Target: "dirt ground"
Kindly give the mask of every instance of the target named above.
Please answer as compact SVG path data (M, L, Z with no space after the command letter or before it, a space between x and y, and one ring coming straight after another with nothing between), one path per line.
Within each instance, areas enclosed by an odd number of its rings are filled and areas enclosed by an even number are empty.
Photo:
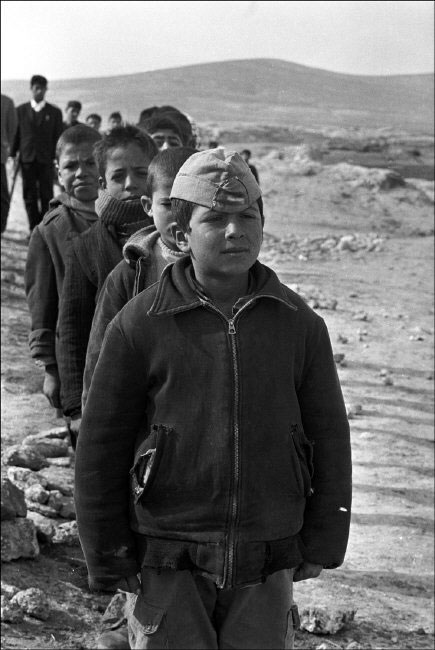
M317 309L328 325L335 353L345 354L338 370L347 406L356 414L350 420L353 454L354 488L352 526L346 560L338 570L324 571L318 579L295 584L295 599L300 608L356 609L354 622L334 636L320 636L300 631L295 642L298 648L344 647L355 641L363 648L433 648L433 328L433 204L409 186L383 191L361 187L325 169L311 176L290 174L284 161L266 157L256 160L265 196L266 219L265 258L286 284L297 285L302 293L318 292L336 302L336 309ZM8 228L2 240L2 448L58 423L41 393L42 375L29 358L27 342L29 320L23 289L27 226L19 185L15 192ZM2 565L2 580L22 588L41 586L51 600L51 615L45 623L27 617L23 623L3 625L2 642L3 649L66 648L93 648L108 597L89 594L80 548L43 548L38 560L18 560ZM287 255L279 239L352 235L358 238L374 232L383 240L380 249Z

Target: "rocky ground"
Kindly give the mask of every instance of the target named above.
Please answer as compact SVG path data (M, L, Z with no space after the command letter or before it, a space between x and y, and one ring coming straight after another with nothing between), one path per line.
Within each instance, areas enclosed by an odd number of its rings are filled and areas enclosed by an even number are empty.
M301 293L324 319L329 327L351 426L354 474L353 514L349 546L345 562L338 570L324 572L318 579L295 584L295 598L303 615L295 646L302 648L433 648L433 316L433 181L404 178L385 170L367 169L342 162L328 165L305 146L291 146L254 153L265 197L266 223L262 259L276 270L283 281ZM3 649L66 648L93 648L109 597L88 593L83 558L74 533L74 517L70 504L73 457L59 428L45 440L45 455L50 445L58 448L59 455L44 462L50 466L28 471L40 486L26 492L26 501L15 500L21 516L12 519L34 522L39 532L29 540L29 556L2 562ZM42 444L34 435L60 426L41 393L42 377L29 358L27 343L29 320L23 293L23 271L26 253L26 222L20 192L17 186L7 231L2 240L2 473L19 485L24 473L13 469L20 454L10 447L27 439L27 449ZM47 507L52 529L41 527L41 506ZM9 548L2 543L2 560Z

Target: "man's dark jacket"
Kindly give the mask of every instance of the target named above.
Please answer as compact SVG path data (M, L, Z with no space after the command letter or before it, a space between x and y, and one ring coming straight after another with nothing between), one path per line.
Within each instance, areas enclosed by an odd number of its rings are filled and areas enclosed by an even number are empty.
M91 588L111 588L119 578L135 575L141 566L190 570L209 577L220 587L236 587L259 582L275 571L298 565L304 559L331 569L342 563L348 539L351 498L351 467L349 425L325 322L296 294L280 283L274 271L257 262L252 269L254 292L236 302L237 313L230 320L194 289L189 257L166 267L160 281L132 299L109 324L86 403L76 455L75 494L79 532L88 567Z
M42 164L52 164L55 158L56 143L63 130L62 111L52 104L46 103L44 107L41 111L37 112L33 110L30 102L19 105L17 109L18 124L18 128L12 152L13 155L20 151L21 162L28 163L35 161Z

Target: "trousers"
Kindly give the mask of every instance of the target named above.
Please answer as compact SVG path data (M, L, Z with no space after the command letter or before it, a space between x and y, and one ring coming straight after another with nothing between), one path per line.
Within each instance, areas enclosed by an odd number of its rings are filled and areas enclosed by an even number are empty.
M226 649L292 649L294 645L295 624L297 609L293 602L293 569L288 569L271 574L265 583L247 587L224 590L218 588L211 580L188 571L160 570L142 568L142 587L140 595L128 594L125 610L127 620L130 647L134 650L153 649L201 649L205 650Z
M29 163L22 163L21 166L23 186L23 197L28 218L30 231L32 232L33 228L40 223L44 215L48 210L49 202L53 197L53 165L38 163L36 160Z

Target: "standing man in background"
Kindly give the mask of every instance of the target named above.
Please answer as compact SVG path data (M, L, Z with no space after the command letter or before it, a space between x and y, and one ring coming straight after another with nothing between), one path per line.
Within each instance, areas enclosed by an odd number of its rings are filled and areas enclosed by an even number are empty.
M45 101L48 84L47 79L40 75L33 75L30 81L30 86L32 97L30 101L17 107L18 129L12 153L14 157L19 151L23 183L23 196L29 223L30 233L48 210L49 201L53 198L53 164L55 157L56 143L63 130L62 113L59 108Z
M5 95L1 94L1 234L5 231L9 212L10 202L10 197L7 179L6 168L6 164L10 150L13 144L17 129L17 116L15 106L12 99Z

